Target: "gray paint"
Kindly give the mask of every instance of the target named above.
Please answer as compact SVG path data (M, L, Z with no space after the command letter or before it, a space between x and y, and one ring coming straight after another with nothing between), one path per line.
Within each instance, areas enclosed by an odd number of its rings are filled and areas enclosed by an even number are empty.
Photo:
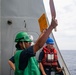
M1 0L0 1L0 75L1 75Z
M16 34L20 31L27 31L28 33L33 35L35 39L34 38L34 42L38 37L40 33L39 28L38 19L43 13L44 11L45 13L42 0L31 0L33 1L29 0L2 0L1 3L2 4L1 7L1 13L2 11L1 16L1 30L2 28L1 33L1 38L2 36L1 41L1 51L2 49L1 54L2 54L1 57L1 62L2 68L1 66L2 71L1 69L1 73L0 75L12 75L14 74L13 69L12 71L8 64L8 61L10 57L14 54L15 49L14 44L15 44L14 41ZM12 24L10 25L7 24L7 21L10 20L12 21ZM26 24L26 29L25 27ZM25 19L25 23L24 21ZM37 5L38 4L40 5Z

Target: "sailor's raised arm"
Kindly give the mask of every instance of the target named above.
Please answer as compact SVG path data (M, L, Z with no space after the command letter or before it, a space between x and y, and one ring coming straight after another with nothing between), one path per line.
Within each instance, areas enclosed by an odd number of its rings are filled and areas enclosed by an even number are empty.
M38 39L33 47L34 53L36 53L44 44L52 31L58 24L56 19L52 19L51 24L47 30L41 34L41 35Z

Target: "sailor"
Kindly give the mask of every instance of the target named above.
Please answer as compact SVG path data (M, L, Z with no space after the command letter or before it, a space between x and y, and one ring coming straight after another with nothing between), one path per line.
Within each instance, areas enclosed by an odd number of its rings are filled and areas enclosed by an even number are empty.
M54 40L53 39L49 37L46 42L46 46L44 46L39 56L39 63L40 69L42 73L42 75L51 75L51 71L54 70L60 72L61 70L62 69L58 67L58 60L57 51L54 47L53 44L54 46Z
M35 56L35 53L33 53L33 51L31 51L32 50L32 47L31 48L27 49L29 47L30 47L33 39L33 37L31 35L28 35L26 32L20 32L16 35L15 41L17 44L16 44L16 52L15 55L12 58L10 58L9 62L10 66L12 66L12 67L15 70L15 75L22 75L24 72L20 70L24 70L25 67L27 66L26 70L25 70L26 75L29 75L29 73L33 75L36 74L36 75L40 75L40 71L39 71L38 64L36 58L34 57ZM28 49L26 51L22 52L22 50ZM15 63L15 67L13 63ZM23 56L25 54L25 56ZM20 60L20 62L18 62ZM31 67L30 65L32 65ZM20 54L20 53L22 53ZM31 58L29 59L29 58ZM24 59L26 59L24 60ZM19 69L21 69L19 70ZM35 72L37 72L35 73ZM20 58L19 57L20 57ZM12 64L13 64L13 65ZM28 64L28 65L27 65ZM34 71L35 71L35 72ZM34 73L33 73L34 72ZM25 75L25 74L24 75Z
M15 39L16 45L17 50L14 56L11 58L10 59L8 62L11 68L15 71L15 75L40 75L40 74L37 61L36 60L34 57L35 56L37 51L40 50L40 49L44 44L46 41L48 37L52 31L57 25L57 20L53 19L52 20L51 25L49 27L46 32L42 33L40 37L37 39L36 43L32 46L31 47L31 42L32 42L29 36L26 32L20 32L17 34ZM12 60L13 58L14 62ZM14 65L15 63L15 67Z

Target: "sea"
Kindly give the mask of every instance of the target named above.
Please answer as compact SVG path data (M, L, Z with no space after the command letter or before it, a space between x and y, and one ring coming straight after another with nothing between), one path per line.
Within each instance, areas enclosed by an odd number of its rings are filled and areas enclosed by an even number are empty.
M65 62L68 68L68 70L69 70L71 75L76 75L76 50L60 50L60 51Z

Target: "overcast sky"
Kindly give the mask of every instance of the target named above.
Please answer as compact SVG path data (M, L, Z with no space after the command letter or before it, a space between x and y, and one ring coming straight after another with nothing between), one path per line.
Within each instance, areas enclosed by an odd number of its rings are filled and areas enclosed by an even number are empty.
M56 11L56 17L58 21L58 23L57 32L53 31L54 36L56 40L58 46L60 50L76 50L76 0L54 0L54 3ZM47 6L45 6L47 14L47 15L49 18L49 23L51 18L50 15L49 4L49 0L44 0L44 4Z

